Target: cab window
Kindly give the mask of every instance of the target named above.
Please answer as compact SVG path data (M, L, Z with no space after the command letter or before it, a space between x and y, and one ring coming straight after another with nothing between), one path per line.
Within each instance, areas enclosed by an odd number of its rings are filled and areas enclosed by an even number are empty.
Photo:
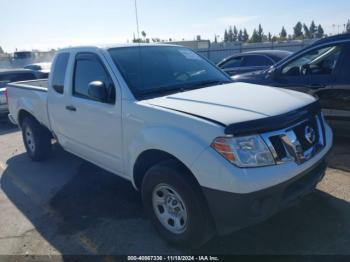
M107 88L108 96L108 101L105 103L115 103L115 90L112 79L100 60L97 55L88 53L84 54L78 54L76 58L75 65L73 87L73 96L88 99L92 99L88 94L88 88L90 83L96 81L100 81L104 83Z
M60 94L63 94L64 90L64 84L67 67L69 58L69 53L60 53L55 60L55 64L53 65L52 80L52 86L55 91Z

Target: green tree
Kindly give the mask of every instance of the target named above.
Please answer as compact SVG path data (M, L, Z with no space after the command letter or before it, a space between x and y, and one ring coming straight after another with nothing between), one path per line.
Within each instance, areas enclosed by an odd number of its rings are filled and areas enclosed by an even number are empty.
M303 24L303 29L305 38L307 39L311 39L312 37L311 33L310 32L309 27L305 24Z
M314 21L312 21L310 25L309 31L310 31L311 38L315 38L316 37L317 29L317 28Z
M233 31L231 25L228 31L228 42L233 42Z
M228 33L226 29L225 28L224 37L224 42L228 42Z
M4 52L1 46L0 47L0 54L3 54Z
M294 33L293 35L294 39L301 39L303 38L303 34L302 29L303 27L301 22L296 22L298 23L294 26L293 31L294 29Z
M261 42L260 39L259 35L256 29L254 29L251 37L249 41L251 43L256 43Z
M238 33L238 41L240 42L244 42L243 30L242 32L241 28Z
M249 39L249 35L246 29L244 27L243 34L243 42L247 42Z
M284 27L283 25L281 32L280 33L280 38L282 39L286 39L287 37L287 32L285 28Z
M267 37L269 42L272 42L272 35L269 31L268 36L269 37Z
M232 38L234 42L238 40L238 31L236 27L237 26L234 26L233 31L233 37Z
M258 29L257 35L258 33L258 39L259 41L257 42L262 42L264 37L263 29L260 23Z
M346 33L350 33L350 19L349 19L346 25Z
M316 38L320 38L324 37L324 30L322 26L321 25L320 23L317 28L316 37Z

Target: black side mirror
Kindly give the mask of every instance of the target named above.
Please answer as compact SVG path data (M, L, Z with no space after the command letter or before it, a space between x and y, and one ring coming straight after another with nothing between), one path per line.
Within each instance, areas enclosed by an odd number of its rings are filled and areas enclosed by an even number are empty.
M90 82L88 86L88 95L93 99L102 102L106 102L108 97L108 94L107 89L105 85L102 81L92 81L94 82Z

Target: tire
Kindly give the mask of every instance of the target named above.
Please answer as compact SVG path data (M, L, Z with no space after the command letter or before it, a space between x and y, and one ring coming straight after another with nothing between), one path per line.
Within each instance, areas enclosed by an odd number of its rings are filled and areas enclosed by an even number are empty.
M201 194L199 186L193 182L188 171L175 161L170 160L158 164L150 168L146 173L142 183L142 198L144 207L147 214L153 224L161 236L169 242L178 246L199 247L211 238L214 232L209 213L205 206L204 198ZM174 213L178 214L175 217Z
M45 159L49 156L51 149L51 133L44 127L33 118L27 116L22 122L21 129L22 127L22 134L23 140L28 156L34 161L40 161Z

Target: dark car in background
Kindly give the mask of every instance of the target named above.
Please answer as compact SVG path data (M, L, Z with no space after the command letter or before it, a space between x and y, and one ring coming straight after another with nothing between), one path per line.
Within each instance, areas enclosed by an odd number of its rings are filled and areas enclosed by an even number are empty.
M7 101L6 96L6 87L8 83L22 81L32 80L37 79L37 77L35 73L31 70L25 69L7 69L3 70L0 70L0 115L6 114L8 111Z
M255 71L262 70L269 68L274 64L287 57L291 55L293 52L278 50L262 50L258 51L254 51L237 54L226 58L216 65L231 76L238 74Z
M51 68L51 63L49 62L40 62L42 63L38 63L30 64L23 67L26 69L28 69L33 71L36 75L38 79L43 79L48 78Z
M326 117L334 128L350 130L350 34L343 34L322 39L276 64L269 69L235 76L232 79L237 82L245 82L287 88L311 94L319 98L323 110Z

